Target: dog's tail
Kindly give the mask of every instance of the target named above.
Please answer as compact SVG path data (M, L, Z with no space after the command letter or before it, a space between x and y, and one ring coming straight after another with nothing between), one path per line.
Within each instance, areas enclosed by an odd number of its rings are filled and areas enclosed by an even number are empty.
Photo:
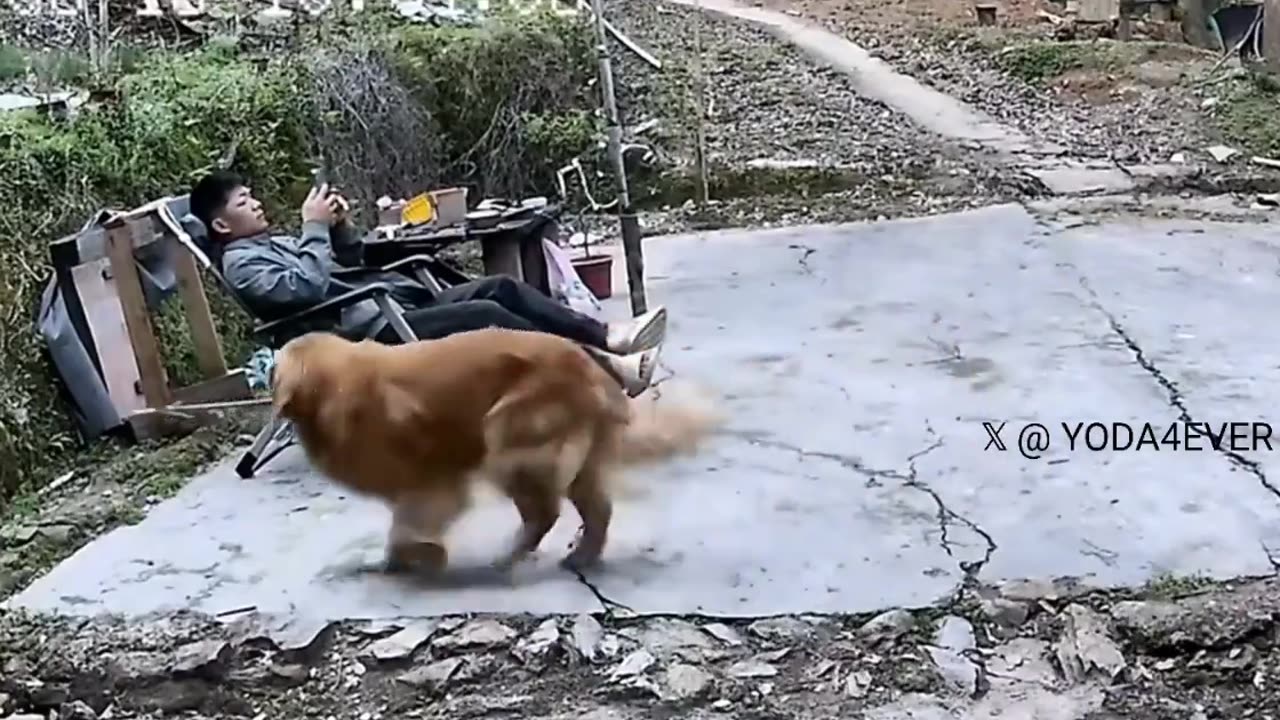
M616 461L623 466L637 466L660 462L681 455L693 454L707 437L719 427L724 419L718 410L706 397L699 398L689 397L678 401L669 391L662 398L655 394L631 400L631 420L624 430L617 449Z

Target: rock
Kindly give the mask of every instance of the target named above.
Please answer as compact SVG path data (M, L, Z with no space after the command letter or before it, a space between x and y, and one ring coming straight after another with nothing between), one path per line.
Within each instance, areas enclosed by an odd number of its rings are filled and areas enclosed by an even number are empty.
M895 609L880 614L863 625L858 631L859 635L870 639L874 642L880 642L886 640L894 640L915 627L915 620L913 615L905 609Z
M792 640L798 637L808 637L814 629L810 625L798 619L789 617L778 617L759 620L748 626L748 631L756 636L766 640L783 642Z
M116 681L127 685L146 682L158 678L168 677L171 665L170 660L166 655L147 651L132 651L117 654L109 657L107 663L109 673Z
M1186 163L1186 157L1185 153L1177 152L1170 157L1169 162L1177 164L1181 164Z
M1223 145L1214 145L1205 149L1212 156L1214 160L1220 163L1224 163L1232 157L1238 154L1239 151Z
M435 693L443 692L465 662L463 658L455 657L438 661L421 668L414 669L400 675L396 679L397 681L413 687L425 689Z
M966 619L955 616L946 616L935 633L935 644L940 647L962 653L975 647L976 643L973 627Z
M1024 579L1007 581L999 585L1000 595L1010 600L1027 601L1069 599L1086 594L1090 589L1075 578L1064 577L1050 580L1036 579Z
M699 627L688 621L672 618L661 618L650 623L634 638L640 646L647 648L659 656L667 656L678 650L691 648L702 649L711 649L710 639Z
M1139 644L1145 650L1176 650L1185 646L1212 647L1226 647L1237 644L1250 637L1267 633L1273 624L1270 608L1274 607L1274 599L1280 592L1280 581L1268 580L1244 583L1232 588L1201 593L1174 601L1132 601L1116 603L1110 611L1116 628Z
M39 531L38 526L26 525L17 525L13 526L0 527L0 546L16 547L28 543L36 536Z
M731 647L743 646L744 642L740 634L732 628L722 623L711 623L706 625L702 626L702 630L706 632L727 645Z
M70 541L75 530L75 526L63 523L43 525L39 528L39 535L55 544L64 545Z
M777 675L778 671L775 666L763 661L752 659L737 662L728 667L726 672L729 676L742 679L749 678L755 678L772 677Z
M930 646L925 647L939 673L947 683L969 697L973 696L977 690L978 669L976 665L959 652L949 648Z
M1055 650L1063 674L1070 684L1079 684L1092 674L1095 669L1101 671L1109 680L1113 680L1123 671L1127 664L1117 645L1109 637L1104 619L1097 612L1078 604L1072 604L1063 612L1064 628Z
M1029 606L1025 603L998 597L983 599L980 604L983 614L1000 630L1009 631L1021 627L1029 617Z
M493 620L480 620L469 623L456 632L447 636L439 638L432 643L433 647L443 650L457 650L488 649L508 644L516 635L515 631L503 623Z
M873 679L870 673L864 670L860 670L852 673L845 679L843 686L845 694L851 697L860 698L865 697L870 688Z
M45 716L38 714L23 713L25 714L16 714L8 716L3 720L48 720Z
M428 640L438 627L438 622L434 620L419 620L411 623L392 635L372 643L366 648L363 654L370 656L379 661L391 661L405 659L411 657L418 647Z
M723 698L721 698L712 703L712 709L719 711L725 711L731 708L732 704L730 700Z
M271 663L268 667L269 674L273 677L284 681L286 685L293 686L301 684L310 679L310 669L303 665L293 664L283 664Z
M541 623L530 635L518 642L512 653L525 664L532 664L543 661L559 643L561 634L557 622L554 618L549 618Z
M647 669L653 665L656 659L651 653L644 649L639 649L628 655L610 674L611 678L618 679L631 677L643 674Z
M600 654L600 644L603 637L603 629L598 622L592 616L584 614L576 617L571 632L574 646L583 658L590 662L595 662Z
M226 677L234 652L230 643L224 640L210 640L186 644L177 648L172 665L172 672L178 676L196 676L214 681L218 681Z
M266 641L290 656L287 660L310 664L318 660L331 644L336 628L336 623L309 616L291 616L253 612L240 617L228 626L228 635L235 645Z
M676 663L667 668L663 674L662 685L665 689L664 698L671 700L689 700L704 694L713 681L711 674L697 666L685 663Z
M1203 100L1200 105L1201 109L1211 109L1215 107L1220 103L1220 99L1216 97L1208 97Z
M58 720L98 720L98 714L88 705L84 701L76 700L62 706L59 711L58 716Z
M994 648L985 662L988 680L992 685L1007 684L1017 688L1019 683L1032 683L1047 687L1052 687L1058 685L1058 677L1055 669L1049 660L1050 650L1046 642L1033 638L1016 638Z

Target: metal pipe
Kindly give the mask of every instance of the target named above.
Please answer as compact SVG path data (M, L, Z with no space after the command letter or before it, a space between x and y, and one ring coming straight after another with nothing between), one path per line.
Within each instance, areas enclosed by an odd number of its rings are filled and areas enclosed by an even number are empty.
M631 308L634 315L639 315L647 311L643 277L643 259L638 221L631 206L622 149L622 129L614 89L614 81L610 59L607 48L607 37L601 0L591 0L591 6L597 36L599 68L602 98L608 126L607 138L608 144L607 149L618 187L618 210L628 282Z

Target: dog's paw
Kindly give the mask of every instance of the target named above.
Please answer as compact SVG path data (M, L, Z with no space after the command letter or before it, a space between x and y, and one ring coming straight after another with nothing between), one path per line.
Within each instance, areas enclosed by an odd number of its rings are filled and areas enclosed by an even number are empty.
M385 566L388 573L395 574L413 573L417 574L434 575L443 571L447 563L448 555L444 547L438 544L427 542L395 545L388 548Z

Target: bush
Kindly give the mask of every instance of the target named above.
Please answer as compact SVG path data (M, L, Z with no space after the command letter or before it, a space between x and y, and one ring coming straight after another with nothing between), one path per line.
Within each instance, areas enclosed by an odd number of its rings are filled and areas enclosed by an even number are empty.
M230 154L274 217L292 222L309 184L308 169L319 155L338 161L330 166L356 197L421 190L436 183L466 183L485 194L549 193L555 168L591 143L598 129L587 88L592 72L590 36L576 21L533 15L505 26L473 29L411 27L374 42L332 50L317 48L263 58L238 56L225 44L193 53L152 52L133 58L105 100L86 108L72 121L55 121L31 112L0 115L0 194L8 203L0 218L0 442L0 505L20 488L56 474L79 444L55 392L52 377L33 327L34 311L49 275L47 243L78 228L98 207L128 208L162 195L182 193L196 177ZM231 364L239 364L248 350L245 321L229 301L213 288L209 294ZM179 382L194 378L190 347L164 347L176 360L170 375ZM157 331L165 340L186 332L167 308L157 319Z

